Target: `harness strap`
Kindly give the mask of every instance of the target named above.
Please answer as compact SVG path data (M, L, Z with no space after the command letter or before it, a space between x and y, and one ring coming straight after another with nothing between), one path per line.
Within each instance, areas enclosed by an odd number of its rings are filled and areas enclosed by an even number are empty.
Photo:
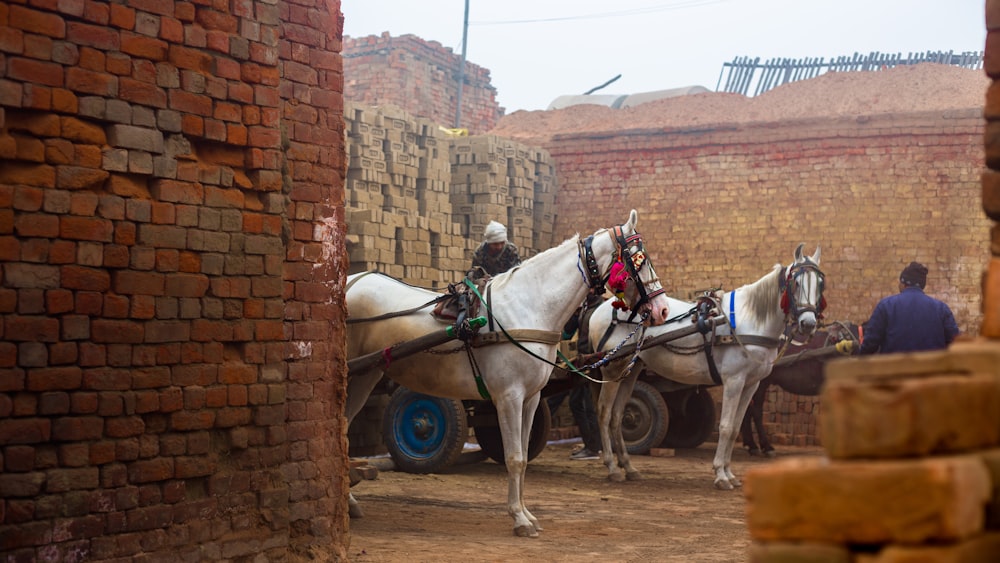
M711 379L715 385L722 385L722 379L714 360L713 351L713 339L709 334L705 334L704 337L705 344L703 348L708 366Z
M561 340L561 332L540 330L536 329L510 329L503 332L491 332L473 335L472 344L473 347L481 347L508 341L511 339L524 342L535 342L547 344L558 344Z

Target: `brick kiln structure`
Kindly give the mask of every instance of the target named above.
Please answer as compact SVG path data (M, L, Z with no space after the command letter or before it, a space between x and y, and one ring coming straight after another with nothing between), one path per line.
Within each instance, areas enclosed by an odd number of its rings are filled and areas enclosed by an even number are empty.
M0 558L19 561L288 559L321 546L328 555L345 560L348 540L346 444L342 418L346 368L343 356L344 217L343 196L344 158L340 3L291 0L97 1L0 3L0 443Z
M496 101L496 89L491 85L489 70L466 61L462 93L462 116L460 125L455 124L458 95L458 77L462 62L460 56L436 41L426 41L412 35L393 37L386 33L381 35L357 38L345 37L343 50L345 78L345 96L347 100L370 106L394 105L415 116L429 119L441 126L466 128L472 134L483 134L492 129L503 114L503 110Z

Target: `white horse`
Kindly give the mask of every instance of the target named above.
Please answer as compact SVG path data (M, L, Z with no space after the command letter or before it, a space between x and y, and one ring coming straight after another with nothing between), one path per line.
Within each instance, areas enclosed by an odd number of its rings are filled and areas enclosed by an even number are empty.
M483 301L479 312L490 317L489 332L481 332L466 341L453 341L404 358L388 358L366 371L350 375L346 411L348 425L362 407L383 373L414 392L453 399L492 400L497 411L509 484L507 506L517 536L537 537L542 527L524 505L523 490L531 425L542 389L549 379L557 354L562 327L584 299L590 286L603 288L613 264L622 260L633 283L626 298L647 314L649 324L663 324L668 314L667 300L635 228L638 214L633 209L626 223L611 229L601 229L583 241L577 234L556 247L536 255L511 270L493 277L481 293ZM346 296L349 320L347 335L347 356L349 361L442 330L447 327L423 309L442 294L410 286L384 275L349 275ZM353 512L358 505L351 495L349 501ZM480 384L485 387L486 395L480 393Z
M616 481L640 479L639 473L631 464L622 434L621 423L624 410L643 364L662 377L682 384L723 386L723 398L719 429L719 439L713 463L716 487L727 491L742 485L730 468L734 442L751 398L761 380L769 374L778 354L779 340L786 323L793 323L801 336L808 337L816 330L818 317L825 305L822 295L824 278L819 268L820 252L818 246L812 258L803 256L801 243L795 251L793 263L786 268L777 263L772 271L757 281L698 304L668 298L670 310L687 313L645 332L646 339L692 325L698 318L698 310L707 311L708 304L728 321L716 327L710 323L703 323L705 334L696 333L657 345L644 347L638 354L639 361L630 371L626 369L631 357L618 355L603 369L604 379L598 402L598 413L604 463L609 471L609 480ZM635 329L615 319L615 310L610 302L604 302L591 317L589 326L591 342L600 342L603 335L607 335L600 349L606 351L623 341Z

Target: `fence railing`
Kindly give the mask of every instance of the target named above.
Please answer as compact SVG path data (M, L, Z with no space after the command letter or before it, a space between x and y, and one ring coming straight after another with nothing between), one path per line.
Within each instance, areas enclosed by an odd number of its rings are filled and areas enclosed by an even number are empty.
M823 58L805 58L799 59L775 58L762 62L759 57L737 57L731 62L724 64L715 90L756 96L782 84L811 78L830 71L861 71L885 69L901 65L910 65L927 62L945 64L972 69L982 69L984 52L980 51L956 53L949 51L943 52L911 53L906 56L874 52L864 55L856 53L852 56L842 56L827 60Z

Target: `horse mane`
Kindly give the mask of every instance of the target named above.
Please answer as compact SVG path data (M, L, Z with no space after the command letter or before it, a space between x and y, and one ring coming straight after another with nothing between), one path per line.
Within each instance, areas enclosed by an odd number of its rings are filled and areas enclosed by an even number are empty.
M772 316L776 315L779 309L780 289L780 276L784 266L780 264L775 264L772 271L755 282L742 287L745 293L745 297L750 315L759 323L766 323Z
M543 258L552 253L555 253L563 247L571 244L575 245L578 244L579 234L576 234L567 239L559 245L548 249L527 259L520 264L512 268L493 277L491 281L494 289L499 289L513 276L522 268L529 265L534 261L544 262Z

